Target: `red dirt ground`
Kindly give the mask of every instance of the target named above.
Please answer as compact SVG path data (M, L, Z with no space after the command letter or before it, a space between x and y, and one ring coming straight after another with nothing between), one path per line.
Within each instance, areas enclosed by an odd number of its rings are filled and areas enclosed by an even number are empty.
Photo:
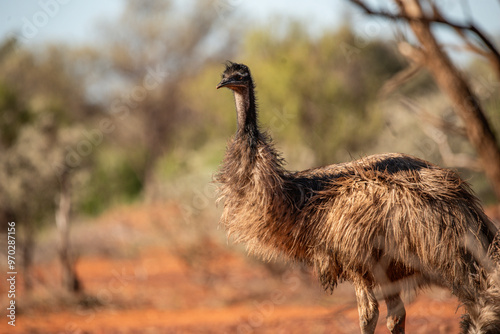
M175 204L157 204L153 205L137 205L116 209L91 222L75 226L72 232L75 246L80 254L75 268L85 290L77 296L68 295L60 289L60 270L54 251L55 233L45 234L37 250L38 258L34 271L35 289L29 294L22 289L22 276L18 275L16 298L16 327L9 326L3 310L0 333L359 333L358 318L353 289L349 284L341 284L331 296L321 290L313 275L307 270L298 266L278 264L266 264L245 255L243 251L219 241L212 234L198 236L192 240L184 239L180 243L173 234L185 237L182 233L181 212ZM407 305L407 333L458 333L461 311L458 301L446 291L435 289L422 293ZM377 333L387 333L385 326L385 308L382 304ZM1 305L7 305L6 288L2 283L0 294Z

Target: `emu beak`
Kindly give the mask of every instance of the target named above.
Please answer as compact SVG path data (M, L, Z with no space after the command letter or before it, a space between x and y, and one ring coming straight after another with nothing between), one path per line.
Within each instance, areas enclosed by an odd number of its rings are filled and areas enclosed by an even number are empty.
M225 79L225 78L223 79L217 84L216 89L218 89L226 86L231 83L231 80Z
M229 78L224 78L218 83L216 87L217 89L221 88L226 87L233 90L241 87L245 87L245 84L240 81Z

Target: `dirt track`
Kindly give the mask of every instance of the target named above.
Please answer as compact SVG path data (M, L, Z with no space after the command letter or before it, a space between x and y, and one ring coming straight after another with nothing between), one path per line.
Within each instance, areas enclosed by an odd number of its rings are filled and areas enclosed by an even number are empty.
M341 284L332 296L322 291L311 274L302 268L279 265L265 265L241 252L207 239L200 240L197 248L203 250L197 253L185 252L157 241L171 230L161 227L162 234L148 222L152 213L160 217L168 217L165 226L174 215L171 208L154 207L126 208L101 218L91 225L76 228L74 232L78 234L78 246L97 247L81 255L77 263L77 271L84 287L84 293L76 297L67 296L58 288L60 275L56 258L39 262L35 269L36 283L34 292L28 297L20 287L15 331L4 319L0 324L0 333L359 333L358 318L352 286ZM458 333L461 310L456 299L444 290L431 290L421 294L407 306L407 333ZM106 245L95 245L119 230L127 238L119 238ZM382 304L377 333L387 333L385 326L385 308ZM50 234L40 252L49 251L51 242ZM2 284L1 299L4 306L6 298L5 285ZM98 228L100 232L99 237L91 234ZM170 209L168 213L154 212Z

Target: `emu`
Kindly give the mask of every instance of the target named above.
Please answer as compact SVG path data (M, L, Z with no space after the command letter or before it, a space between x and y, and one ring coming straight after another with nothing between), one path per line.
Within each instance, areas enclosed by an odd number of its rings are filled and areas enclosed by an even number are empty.
M294 172L284 169L284 161L274 147L269 136L258 127L254 84L248 67L242 64L228 62L216 89L224 87L231 89L234 93L237 117L237 132L229 143L222 165L215 177L224 206L220 222L235 241L245 243L249 252L267 260L281 256L308 264L314 268L324 289L332 291L339 282L346 280L354 284L362 333L374 333L378 318L378 299L384 299L387 307L387 326L391 333L404 333L406 312L400 296L402 292L415 292L432 284L448 288L464 306L465 312L461 324L463 333L500 333L500 295L497 229L484 213L480 204L468 185L455 172L405 154L383 154L369 156L356 161Z

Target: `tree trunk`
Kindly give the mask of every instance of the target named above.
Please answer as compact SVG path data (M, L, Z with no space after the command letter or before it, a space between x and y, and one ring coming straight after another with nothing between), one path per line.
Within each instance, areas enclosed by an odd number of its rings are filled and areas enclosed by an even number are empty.
M469 140L477 152L479 159L487 177L490 181L498 199L500 199L500 149L494 134L482 110L477 98L472 92L465 80L446 54L438 44L431 31L429 23L417 20L407 21L421 44L425 63L441 90L448 96L457 113L464 123ZM396 0L401 12L411 18L418 18L424 15L418 0L410 0L404 1Z
M33 287L32 267L33 259L33 249L35 244L34 237L34 230L33 223L26 221L26 224L24 224L24 239L22 245L23 252L22 255L23 260L22 265L23 268L24 286L27 292L31 291Z
M80 291L81 287L80 283L77 277L74 265L74 260L71 254L70 246L69 221L71 206L71 188L69 171L64 171L60 177L60 191L56 214L56 225L59 232L60 238L59 254L62 268L62 285L70 292L76 292Z
M148 153L146 160L143 176L142 178L143 186L142 190L144 200L148 203L152 203L157 201L160 197L159 185L158 182L155 168L159 158L159 154L156 153L155 148Z

